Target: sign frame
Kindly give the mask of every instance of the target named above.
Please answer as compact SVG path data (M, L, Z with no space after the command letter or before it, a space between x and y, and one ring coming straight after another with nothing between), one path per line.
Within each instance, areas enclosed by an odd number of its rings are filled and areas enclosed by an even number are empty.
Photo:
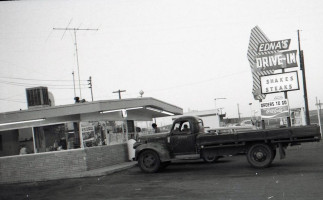
M264 94L268 94L284 92L291 91L300 90L299 80L298 75L298 71L289 71L291 72L286 72L273 74L269 75L262 76L260 77L261 93ZM295 79L296 84L297 84L295 89L285 89L277 91L267 92L265 92L263 91L264 87L263 79L266 77L273 77L282 75L286 75L289 74L295 74L296 81ZM282 79L280 78L279 78L280 80Z

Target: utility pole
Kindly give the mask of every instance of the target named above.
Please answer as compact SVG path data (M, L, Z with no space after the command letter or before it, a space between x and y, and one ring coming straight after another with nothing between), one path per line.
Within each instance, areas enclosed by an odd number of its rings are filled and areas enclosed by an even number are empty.
M115 93L119 93L119 99L121 99L121 94L122 92L126 92L126 90L120 90L120 89L117 91L112 92Z
M98 31L98 29L87 29L75 28L71 28L65 27L67 28L53 28L53 30L62 30L66 31L64 33L67 31L73 31L74 33L75 46L76 58L78 73L78 78L80 93L80 99L82 99L81 87L80 78L80 72L79 61L78 54L77 39L76 35L77 31Z
M89 87L91 91L91 95L92 101L93 103L93 96L92 83L92 79L90 75L88 82Z
M323 104L321 104L319 99L319 102L316 96L316 104L317 108L318 120L320 128L321 135L322 137L321 119L321 105Z
M238 112L238 114L239 122L241 121L240 113L241 115L239 108L239 104L237 104Z
M300 35L299 30L297 30L298 36L298 48L299 52L300 68L301 72L302 70L303 86L304 97L305 109L305 117L306 125L310 125L310 118L309 114L308 99L307 94L306 79L305 70L304 57L302 49L301 51L300 39Z

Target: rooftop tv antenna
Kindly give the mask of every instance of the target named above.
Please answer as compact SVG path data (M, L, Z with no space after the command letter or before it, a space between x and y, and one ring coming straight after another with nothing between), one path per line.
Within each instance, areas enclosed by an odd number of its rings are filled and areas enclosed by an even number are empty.
M75 83L74 70L72 73L73 77L73 81L74 91L74 97L75 99L76 95Z
M66 31L73 31L74 33L75 49L76 55L76 59L78 74L78 79L80 94L80 99L82 99L81 87L80 78L80 71L78 55L77 38L77 31L98 31L98 29L94 29L86 28L85 29L81 28L70 28L68 27L70 24L72 20L73 19L71 19L67 27L65 28L53 28L53 30L61 30L65 31L62 37L63 38Z

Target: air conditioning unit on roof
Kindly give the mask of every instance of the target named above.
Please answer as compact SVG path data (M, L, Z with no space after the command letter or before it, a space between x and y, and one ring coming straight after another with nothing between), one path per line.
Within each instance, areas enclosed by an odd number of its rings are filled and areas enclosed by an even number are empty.
M40 86L41 87L27 88L26 90L27 102L28 108L35 108L51 106L51 103L49 99L48 89L49 88Z

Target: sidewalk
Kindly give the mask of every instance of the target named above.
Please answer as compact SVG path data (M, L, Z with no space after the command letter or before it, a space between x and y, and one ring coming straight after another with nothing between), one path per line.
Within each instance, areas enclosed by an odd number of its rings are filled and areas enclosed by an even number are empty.
M71 175L73 176L68 178L76 178L87 177L91 177L102 176L110 174L131 168L137 165L137 162L133 161L128 161L130 162L126 162L115 165L110 166L102 168L92 170L78 173Z

